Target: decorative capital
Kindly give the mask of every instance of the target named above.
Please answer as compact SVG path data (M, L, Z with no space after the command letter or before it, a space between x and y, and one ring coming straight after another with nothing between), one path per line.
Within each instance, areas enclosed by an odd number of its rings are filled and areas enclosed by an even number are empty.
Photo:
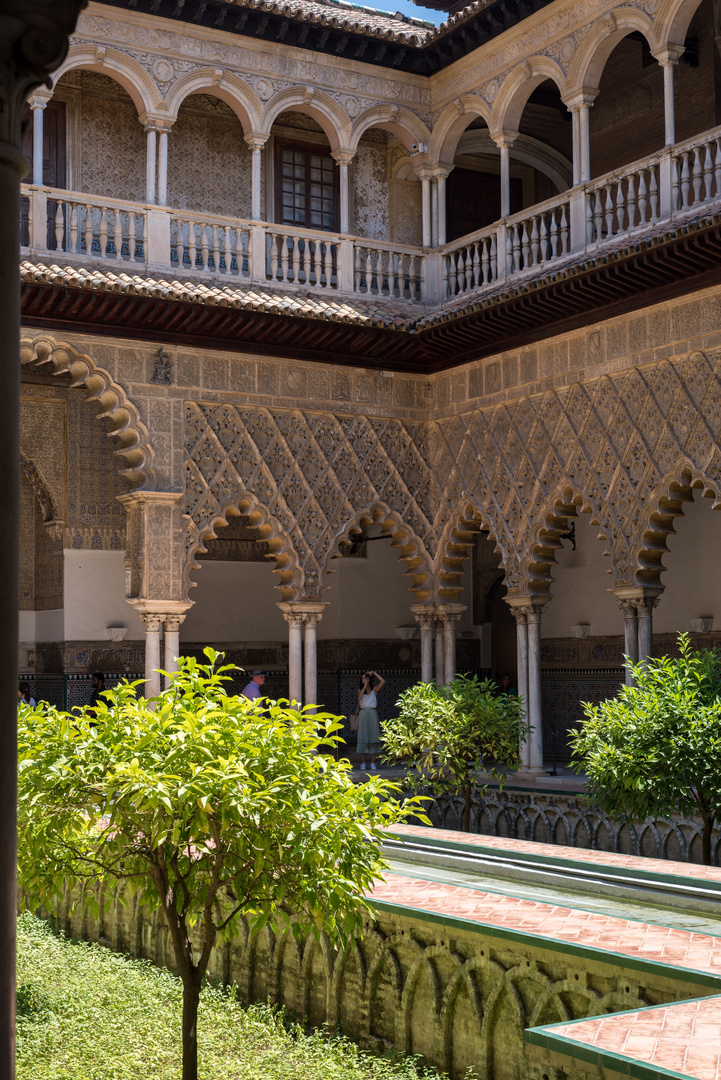
M349 165L352 161L355 155L355 151L345 148L339 148L331 152L331 155L338 165Z
M165 617L165 629L166 633L175 633L179 632L179 629L185 618L185 614L167 614Z
M255 132L251 132L244 136L244 140L251 150L261 150L264 146L270 137L269 134Z
M69 36L75 28L79 13L87 4L87 0L4 0L0 9L2 29L2 45L0 56L0 140L20 151L22 147L22 131L26 100L33 89L49 82L50 76L64 60L69 46ZM24 167L18 160L18 173Z
M145 626L146 633L159 633L163 625L164 619L163 615L155 613L139 612L139 615Z

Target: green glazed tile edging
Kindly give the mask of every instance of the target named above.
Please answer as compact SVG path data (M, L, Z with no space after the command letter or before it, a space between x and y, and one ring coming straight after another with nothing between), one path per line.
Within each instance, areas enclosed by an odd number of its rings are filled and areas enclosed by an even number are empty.
M613 1051L592 1047L588 1044L554 1032L555 1027L568 1027L582 1024L601 1017L595 1015L571 1021L563 1021L558 1024L526 1029L524 1033L524 1042L567 1056L641 1080L653 1080L670 1077L680 1080L688 1080L688 1074L644 1062L627 1055L623 1055ZM692 1004L699 999L694 998L605 1015L614 1019L626 1016L636 1016L661 1009L668 1010L678 1006Z
M687 885L692 882L695 888L721 892L721 882L708 881L691 875L681 876L650 871L639 867L632 870L603 862L602 859L590 861L577 860L510 849L506 853L519 861L540 863L553 866L583 869L587 871L593 868L602 869L604 873L623 879L633 877L672 884ZM498 856L505 849L477 844L465 844L461 841L425 836L416 837L411 834L397 833L391 829L387 832L398 841L407 840L433 847L443 847L469 854L482 854ZM628 856L640 862L644 859L640 856ZM594 852L602 857L604 852ZM532 841L519 841L523 843L532 843ZM509 840L510 845L518 842ZM438 829L442 835L445 831Z
M378 900L370 896L366 897L373 907L392 914L404 914L408 917L459 929L481 931L496 938L532 945L540 949L561 953L565 953L618 968L657 974L662 971L670 980L706 986L721 992L721 977L680 965L671 965L658 961L638 958L621 953L590 946L581 946L556 938L546 937L526 931L503 928L487 922L449 915L427 909L418 909L404 904Z

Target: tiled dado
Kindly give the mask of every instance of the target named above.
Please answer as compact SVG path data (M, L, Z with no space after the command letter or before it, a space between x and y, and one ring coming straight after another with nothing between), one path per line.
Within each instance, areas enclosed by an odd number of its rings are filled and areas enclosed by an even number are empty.
M469 923L484 927L487 933L520 942L526 935L555 948L564 947L587 959L590 971L595 960L610 963L637 979L643 971L666 971L671 978L686 975L702 989L703 998L529 1028L524 1033L528 1073L531 1077L576 1080L614 1080L619 1076L650 1080L671 1076L721 1080L721 938L466 888L391 874L373 889L373 900L381 909L401 905L427 917L438 918L449 928ZM700 887L721 884L721 869L543 845L507 839L443 832L442 841L458 847L503 852L540 861L602 867L621 876L630 872L636 878L692 881ZM392 830L432 844L442 842L437 830L406 826Z

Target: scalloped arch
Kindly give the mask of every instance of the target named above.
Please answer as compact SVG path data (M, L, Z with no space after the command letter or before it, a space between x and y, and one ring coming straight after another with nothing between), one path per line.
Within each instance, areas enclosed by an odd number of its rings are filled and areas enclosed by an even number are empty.
M506 546L499 538L500 533L490 515L466 494L456 506L450 517L439 542L437 562L436 583L439 602L456 601L460 598L463 565L470 553L470 548L474 541L474 534L486 530L495 546L494 550L501 558L499 569L505 573L509 565L513 565L515 553L509 553Z
M109 434L120 439L121 447L114 452L125 457L128 467L120 471L133 489L154 490L156 481L154 466L154 453L147 428L141 420L138 408L128 397L123 387L115 382L107 371L97 366L90 355L80 353L71 345L58 342L52 337L43 336L33 339L20 339L20 363L52 364L53 374L70 373L72 387L85 387L88 399L99 401L102 407L99 416L109 417L113 423Z
M166 106L156 85L150 75L140 63L120 50L82 44L84 45L71 45L65 60L53 77L53 89L57 86L59 80L70 71L81 68L111 77L125 89L133 101L140 116L146 112L161 113L166 111Z
M183 597L187 602L189 590L199 583L190 577L192 570L201 570L201 565L195 558L197 551L205 551L204 540L217 538L216 527L227 526L229 517L247 515L253 525L260 530L261 538L268 543L275 565L272 572L278 574L280 579L279 590L283 601L297 601L303 596L304 575L290 537L277 520L253 493L244 491L236 494L199 525L189 519L186 528L186 540L187 550L183 576Z
M366 508L358 512L349 519L342 530L336 536L321 564L321 588L327 588L326 576L335 572L330 564L332 559L340 557L342 548L351 546L354 537L360 534L364 526L379 524L392 536L391 547L400 548L399 561L405 561L407 565L406 575L411 576L412 582L410 588L415 594L417 602L426 602L430 597L429 585L431 578L431 567L423 543L403 520L401 515L389 508L387 504L377 500Z
M623 7L607 13L595 22L588 35L581 44L574 58L568 77L569 93L579 89L598 90L605 65L612 52L622 39L632 32L638 31L645 37L652 52L657 49L659 44L651 21L645 13L635 8Z
M179 110L184 101L192 94L203 93L216 97L225 102L234 112L241 124L244 134L260 130L263 114L263 103L253 88L238 76L228 71L222 71L218 79L219 69L208 67L189 71L172 84L165 103L171 117L176 120Z
M311 91L306 87L290 87L275 94L266 105L258 131L270 135L271 127L279 114L288 110L302 112L312 117L323 129L329 141L331 150L346 148L350 145L352 126L350 119L344 109L327 93L320 91Z
M407 108L376 105L362 112L353 123L348 147L355 152L362 134L371 127L380 127L393 133L411 152L414 144L430 143L431 134L425 124Z

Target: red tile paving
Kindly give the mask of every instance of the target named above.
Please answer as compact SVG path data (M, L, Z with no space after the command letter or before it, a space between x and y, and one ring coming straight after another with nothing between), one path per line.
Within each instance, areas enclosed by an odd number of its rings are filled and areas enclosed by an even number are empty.
M401 905L408 908L458 917L491 927L528 933L539 937L602 950L608 953L664 963L670 966L721 976L721 938L590 912L458 886L388 873L384 882L376 882L371 895L373 899Z
M472 834L432 828L403 825L393 826L392 832L420 838L441 839L472 846L482 847L510 853L520 853L569 860L577 862L659 874L721 883L721 867L707 867L696 864L640 857L629 855L540 843L479 834Z
M612 1015L571 1024L554 1025L548 1032L553 1036L560 1036L602 1051L613 1053L643 1063L681 1073L699 1080L721 1080L721 998L715 997L666 1007L643 1010L630 1014ZM604 1065L614 1068L613 1061L605 1058Z

